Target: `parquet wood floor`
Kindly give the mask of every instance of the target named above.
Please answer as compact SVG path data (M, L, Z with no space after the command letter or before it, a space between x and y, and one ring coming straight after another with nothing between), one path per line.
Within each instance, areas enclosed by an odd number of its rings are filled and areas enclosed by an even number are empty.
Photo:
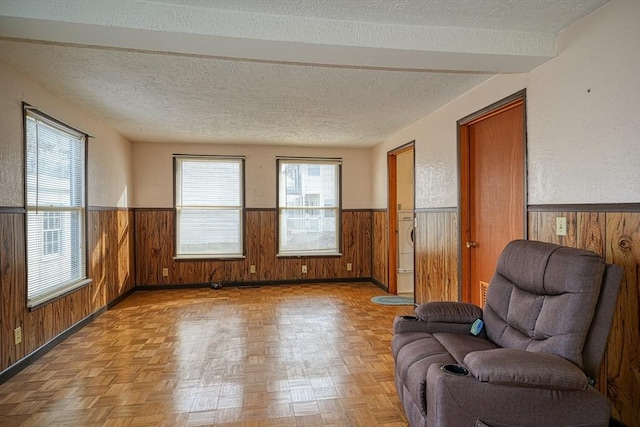
M407 426L406 420L395 390L390 345L393 316L412 313L412 306L381 306L370 302L370 297L384 293L370 283L354 283L239 288L138 291L61 343L24 370L0 386L0 426L203 426Z

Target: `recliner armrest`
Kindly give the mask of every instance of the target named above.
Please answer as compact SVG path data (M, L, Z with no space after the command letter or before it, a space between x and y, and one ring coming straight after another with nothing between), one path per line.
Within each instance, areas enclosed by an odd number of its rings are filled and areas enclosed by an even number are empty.
M412 332L435 333L441 332L446 333L469 334L471 325L475 320L482 317L482 310L473 304L446 301L444 302L434 302L424 303L415 308L416 319L411 320L404 316L396 317L393 327L394 334ZM481 337L486 336L482 330Z
M424 303L415 308L415 313L418 318L426 322L449 323L461 323L470 325L477 319L482 317L482 309L472 304L458 302L444 301L442 302L434 302Z
M560 390L585 390L589 384L586 374L574 364L559 356L552 354L531 352L523 350L504 348L471 352L464 359L464 364L472 375L480 381L498 384L525 387L537 387Z

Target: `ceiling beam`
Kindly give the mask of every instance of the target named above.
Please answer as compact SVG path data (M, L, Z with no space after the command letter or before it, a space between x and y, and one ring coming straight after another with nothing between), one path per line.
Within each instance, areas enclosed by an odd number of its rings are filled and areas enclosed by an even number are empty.
M556 36L549 33L381 24L230 11L165 4L123 1L72 2L67 0L39 3L37 8L30 2L11 2L4 4L0 17L0 37L99 47L252 60L314 64L329 66L476 72L528 72L556 55Z

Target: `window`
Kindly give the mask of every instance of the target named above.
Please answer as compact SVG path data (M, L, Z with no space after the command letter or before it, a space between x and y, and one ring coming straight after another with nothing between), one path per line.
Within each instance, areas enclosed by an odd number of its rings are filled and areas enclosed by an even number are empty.
M55 255L61 253L61 242L60 240L61 224L60 212L43 212L43 255Z
M26 196L27 270L27 307L34 307L90 282L86 275L86 247L85 232L86 228L85 163L87 135L65 125L26 105L24 109L25 125Z
M243 238L244 181L243 177L244 159L237 157L195 156L175 156L175 198L176 220L176 258L208 258L243 257Z
M340 185L341 161L336 159L296 159L282 158L277 160L279 194L278 199L279 230L278 241L278 254L282 256L297 256L340 255L340 214ZM296 185L292 185L294 176Z

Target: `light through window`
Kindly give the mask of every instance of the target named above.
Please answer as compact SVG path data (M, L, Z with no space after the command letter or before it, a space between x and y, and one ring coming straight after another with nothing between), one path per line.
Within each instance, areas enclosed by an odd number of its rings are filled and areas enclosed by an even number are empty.
M58 255L61 251L61 216L59 212L44 212L43 217L43 255Z
M340 183L341 161L332 159L288 159L282 158L277 160L278 176L278 209L279 221L278 254L282 256L291 255L340 255L340 214Z
M176 256L177 258L243 257L243 210L244 206L243 183L243 158L235 158L208 156L175 156Z
M90 282L86 276L86 244L85 238L86 222L85 179L86 134L71 128L25 105L26 191L27 271L27 306L34 307Z

